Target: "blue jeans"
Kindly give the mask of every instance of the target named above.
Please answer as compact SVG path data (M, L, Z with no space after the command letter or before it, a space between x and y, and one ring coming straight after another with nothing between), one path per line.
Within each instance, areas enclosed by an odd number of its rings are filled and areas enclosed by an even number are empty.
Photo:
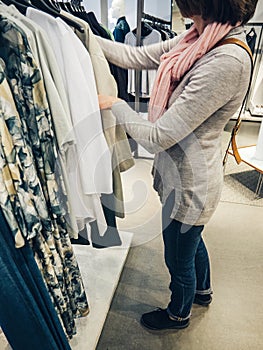
M53 305L42 277L36 263L31 249L28 242L24 247L17 249L8 225L0 208L0 312L0 324L7 339L14 350L24 349L31 350L35 349L42 350L71 350L70 346Z
M170 218L174 203L174 193L172 192L168 198L162 210L162 218L163 236L165 251L165 261L171 276L170 288L171 292L171 299L167 309L168 313L177 320L186 319L190 317L190 313L194 298L195 293L202 294L211 294L210 277L210 266L208 254L203 240L201 236L204 226L192 226L184 224L176 220Z

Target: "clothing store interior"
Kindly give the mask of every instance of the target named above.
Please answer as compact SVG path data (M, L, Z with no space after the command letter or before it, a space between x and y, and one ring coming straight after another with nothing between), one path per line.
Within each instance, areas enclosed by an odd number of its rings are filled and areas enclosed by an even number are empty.
M184 329L152 330L142 326L140 319L143 314L159 307L166 308L170 298L170 275L165 263L162 229L162 204L158 194L153 187L152 169L155 155L129 135L117 121L113 110L100 108L98 95L116 96L125 101L145 121L148 117L148 108L157 73L156 69L127 69L108 61L97 37L134 47L155 44L176 38L192 27L193 21L182 16L175 0L13 0L0 0L0 131L1 135L0 208L0 350L125 350L181 350L232 350L263 349L262 325L263 321L263 208L263 0L259 0L254 16L245 26L246 42L252 53L253 70L249 87L242 104L234 114L230 115L221 136L223 186L218 206L204 229L202 236L209 251L212 291L212 302L209 306L192 303L190 326Z

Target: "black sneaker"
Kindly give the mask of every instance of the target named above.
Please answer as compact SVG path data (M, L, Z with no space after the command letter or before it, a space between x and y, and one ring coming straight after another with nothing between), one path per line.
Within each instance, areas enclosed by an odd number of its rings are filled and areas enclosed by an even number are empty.
M181 329L186 328L189 324L189 319L184 320L180 321L176 320L172 320L165 309L163 309L159 308L151 312L143 314L140 321L143 326L149 329L154 330L176 329Z
M203 294L205 295L199 294L195 294L195 297L193 303L196 304L203 306L207 306L212 302L212 298L211 294Z

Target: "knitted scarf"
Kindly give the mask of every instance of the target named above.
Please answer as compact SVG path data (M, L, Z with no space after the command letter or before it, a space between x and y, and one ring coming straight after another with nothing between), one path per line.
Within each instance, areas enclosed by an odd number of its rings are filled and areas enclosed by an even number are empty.
M194 64L198 60L217 44L220 40L226 36L233 27L228 23L224 24L213 22L205 27L203 33L199 36L198 32L195 25L193 25L173 49L161 56L161 61L151 95L149 104L148 119L152 122L154 122L162 116L166 109L170 96L184 75Z

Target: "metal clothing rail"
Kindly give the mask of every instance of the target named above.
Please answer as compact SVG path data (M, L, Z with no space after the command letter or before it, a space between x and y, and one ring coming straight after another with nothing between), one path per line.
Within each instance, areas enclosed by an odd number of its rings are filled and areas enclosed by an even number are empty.
M144 13L144 0L137 0L137 19L136 40L136 46L141 46L142 44L142 20L146 19L154 22L171 26L172 22L172 19L171 21L167 21L163 19ZM141 81L141 70L136 70L135 73L135 105L134 107L136 112L139 113L140 111L140 103ZM138 146L134 153L135 158L138 158Z
M153 22L154 23L164 24L167 25L171 25L171 21L168 21L154 16L144 13L142 13L142 18L145 19L146 19Z
M142 19L146 19L155 23L158 23L171 26L172 22L173 21L168 21L151 15L144 12L144 0L137 0L137 19L136 40L136 46L141 46L142 42ZM139 111L140 94L141 88L141 71L137 70L135 72L135 109L138 113Z
M137 3L137 20L136 39L136 46L141 46L141 42L142 38L141 39L142 27L142 18L144 6L144 0L138 0ZM139 112L140 108L139 107L140 100L141 74L140 70L136 70L135 73L135 111L138 112Z

